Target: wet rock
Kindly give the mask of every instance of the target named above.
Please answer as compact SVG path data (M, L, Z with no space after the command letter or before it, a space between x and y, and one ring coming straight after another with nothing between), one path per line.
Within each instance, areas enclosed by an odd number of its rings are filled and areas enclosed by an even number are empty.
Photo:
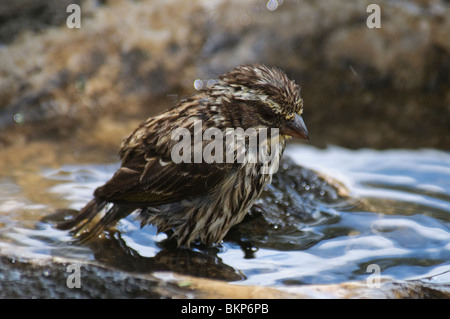
M381 29L369 29L366 24L368 1L351 2L338 0L272 2L272 7L261 1L187 2L173 0L160 3L145 1L102 1L86 0L78 2L82 9L82 28L70 30L65 24L65 2L44 1L37 3L21 0L10 6L1 7L0 37L5 45L0 51L0 143L7 145L14 143L19 135L26 139L51 138L82 140L92 144L106 142L95 138L107 134L102 123L132 121L136 123L157 112L170 106L182 96L193 93L194 79L208 80L241 63L264 63L281 67L302 84L305 101L305 117L314 145L337 144L348 147L445 147L449 145L450 65L450 5L444 0L422 1L381 1ZM112 144L117 145L121 139L114 135Z
M272 183L266 188L244 221L232 228L230 234L226 236L226 240L234 241L240 244L247 258L252 258L257 249L263 247L278 250L300 250L308 248L323 239L325 235L309 231L309 226L336 223L339 219L339 211L348 210L354 207L361 207L361 203L349 197L347 189L337 181L295 164L293 160L284 155L278 171L273 177Z
M18 208L22 213L6 210L0 222L5 222L0 251L0 298L449 298L449 272L415 280L383 280L380 288L369 288L366 282L347 282L340 284L307 285L296 279L283 281L283 285L269 287L242 285L238 282L245 279L245 274L222 261L219 247L206 247L194 244L192 249L177 249L175 241L150 239L147 243L154 253L141 255L140 245L133 245L133 227L123 225L88 244L79 245L70 237L52 237L52 224L68 216L47 215L49 208L40 208L35 214L31 205L23 205ZM314 226L337 223L342 214L342 210L348 211L353 203L346 189L336 181L299 166L285 156L271 186L267 188L248 218L231 230L224 242L239 245L242 249L245 258L258 258L257 249L265 247L278 252L306 249L329 236L331 232L311 231ZM19 175L20 181L10 187L13 200L14 194L22 185L29 204L44 204L49 195L49 184L43 182L22 165L22 169L13 170ZM79 180L79 185L86 187L87 182L101 182L108 177L97 173L95 167L72 168L83 172L78 178L66 179L71 170L62 168L60 177L67 181ZM44 163L52 162L45 155L51 151L43 145L36 145L24 159L11 156L11 162L21 160L36 165L31 159L37 158ZM66 284L69 274L66 268L71 264L80 264L82 271L81 289L69 289ZM14 233L19 234L21 228L24 233L31 231L31 236L14 240ZM9 218L20 220L22 214L32 215L23 221L10 224ZM65 190L72 195L77 192L77 186L73 184ZM342 236L350 236L349 229L337 229ZM74 214L76 210L68 209L67 214ZM137 224L135 229L137 233L142 232ZM31 253L28 245L35 246ZM5 236L10 230L13 236ZM85 248L89 254L82 253ZM444 264L437 272L445 268ZM44 218L38 222L39 216Z
M0 298L43 299L86 298L185 298L188 291L175 284L168 283L149 275L145 276L133 275L125 272L117 271L75 260L59 258L47 259L30 259L1 255L0 260ZM76 265L80 272L80 278L79 287L70 285L77 283L68 276L75 273L69 265Z
M313 285L293 286L281 288L231 285L221 281L179 275L167 272L143 275L119 270L110 269L96 265L69 259L60 258L44 259L30 259L0 255L0 298L15 298L36 299L49 298L53 299L82 298L197 298L215 298L268 299L279 298L284 299L291 298L377 298L382 299L415 298L439 298L448 299L450 295L450 286L446 284L429 284L423 280L401 281L393 281L387 280L382 282L380 288L369 288L366 283L359 282L327 285ZM80 271L80 283L79 288L69 287L67 283L75 283L69 276L75 273L69 265L76 265Z
M189 287L197 292L202 294L203 298L226 298L251 299L269 299L273 298L284 299L302 298L303 299L429 299L448 299L450 296L450 285L444 283L431 285L420 280L401 281L399 280L382 280L379 287L370 287L364 282L352 282L340 284L320 285L311 285L291 286L280 288L267 287L227 285L222 282L206 279L199 279L190 277L178 276L173 276L171 282L190 282Z

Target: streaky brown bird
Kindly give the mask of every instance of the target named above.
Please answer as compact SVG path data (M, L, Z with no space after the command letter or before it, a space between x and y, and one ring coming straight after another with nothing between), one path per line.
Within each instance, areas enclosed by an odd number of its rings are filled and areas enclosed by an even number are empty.
M293 136L308 139L308 132L301 116L303 109L303 101L300 95L300 87L279 69L256 64L239 66L219 77L216 83L185 100L180 101L176 107L144 121L123 141L120 150L121 166L108 182L95 190L93 199L75 216L59 224L57 228L71 230L73 234L85 240L98 236L106 229L113 226L121 219L136 211L141 221L141 227L151 223L160 231L177 240L178 245L188 247L196 240L208 245L220 243L231 227L242 220L271 179L275 170L267 171L267 164L257 156L261 152L271 156L271 167L276 167L283 153L287 139ZM213 156L222 155L222 161L193 160L198 147L207 148L212 139L199 139L195 135L196 123L201 123L201 134L212 128L226 136L240 128L248 133L241 142L232 144L226 143L221 147L217 143ZM189 148L179 152L180 140L172 136L177 129L188 133ZM250 140L257 135L257 153L252 152ZM251 154L243 161L239 161L239 153ZM278 129L279 135L270 135L272 129ZM264 129L269 135L266 139L260 134ZM190 160L174 159L174 154Z

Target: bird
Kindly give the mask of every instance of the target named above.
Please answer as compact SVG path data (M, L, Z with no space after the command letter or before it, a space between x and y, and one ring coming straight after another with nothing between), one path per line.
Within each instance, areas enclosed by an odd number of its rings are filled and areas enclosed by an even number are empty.
M270 144L274 138L260 138L259 151L272 152L274 165L280 162L287 140L295 136L309 141L309 134L303 119L303 102L299 85L288 77L281 69L260 64L245 64L236 67L220 76L213 84L180 101L174 107L144 121L122 142L119 153L121 164L110 180L95 190L92 199L74 216L64 220L57 225L59 229L70 230L73 235L85 240L97 237L135 211L142 227L150 224L156 226L157 230L176 240L177 246L190 248L192 243L197 242L209 246L219 245L231 227L241 222L272 178L273 171L261 172L265 163L250 160L238 161L238 153L248 151L251 145L248 138L240 144L241 150L236 146L216 147L214 155L223 155L226 161L192 161L196 146L194 133L195 123L201 123L201 134L213 128L224 136L239 128L254 135L270 129L278 129L277 144ZM183 128L189 138L183 151L185 162L175 157L181 153L173 151L180 139L173 138L173 132ZM203 139L197 143L206 148L211 140ZM232 155L227 159L225 152Z

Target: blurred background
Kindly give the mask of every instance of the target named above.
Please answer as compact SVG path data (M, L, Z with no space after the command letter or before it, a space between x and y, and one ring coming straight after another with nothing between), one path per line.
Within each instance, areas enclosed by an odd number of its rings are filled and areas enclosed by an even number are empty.
M450 3L443 0L375 1L381 7L381 28L369 28L366 22L370 14L365 10L373 1L319 0L223 1L197 1L43 0L1 0L0 8L0 146L23 145L36 140L70 142L75 149L89 147L117 150L119 143L137 123L162 110L172 106L227 70L244 63L261 63L282 68L292 78L301 83L305 106L304 118L310 132L312 145L321 147L331 144L352 148L431 148L449 149L450 142ZM66 23L71 12L66 12L67 6L73 3L81 7L81 28L69 28Z

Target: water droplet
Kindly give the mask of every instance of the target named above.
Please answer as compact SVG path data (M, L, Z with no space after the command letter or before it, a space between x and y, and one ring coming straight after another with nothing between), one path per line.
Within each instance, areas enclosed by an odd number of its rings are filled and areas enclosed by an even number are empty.
M266 5L268 10L273 11L275 11L278 7L279 6L278 1L274 0L269 0Z
M218 81L217 79L209 79L207 82L207 87L211 87L219 82Z
M197 90L201 90L203 88L204 84L204 82L202 80L198 79L197 78L194 82L194 88Z
M22 124L24 121L24 117L21 113L17 113L15 114L14 114L13 118L16 123L18 124Z

